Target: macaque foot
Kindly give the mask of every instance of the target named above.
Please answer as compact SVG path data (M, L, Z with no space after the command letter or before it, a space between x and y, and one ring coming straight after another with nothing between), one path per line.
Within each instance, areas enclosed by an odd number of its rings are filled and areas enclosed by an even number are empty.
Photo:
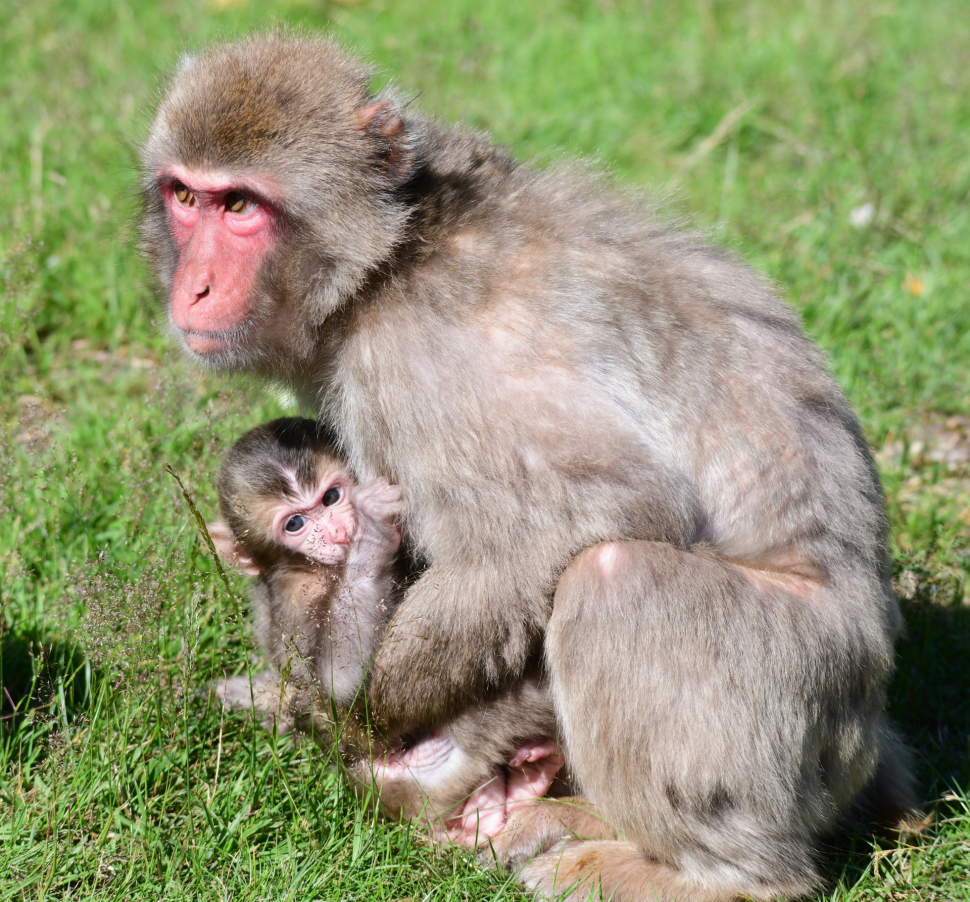
M278 734L282 735L291 732L295 725L289 713L287 693L281 686L279 676L274 670L265 670L251 676L244 674L215 681L209 684L209 691L218 698L226 710L254 710L259 717L259 724L268 731L272 731L275 725Z
M518 748L506 768L498 769L492 780L470 794L457 813L445 821L445 835L454 843L473 849L489 842L505 830L509 818L525 805L545 795L564 763L564 757L553 740L540 740Z
M554 741L535 740L519 747L508 764L483 773L479 762L464 749L455 743L447 731L436 731L411 745L401 745L369 761L369 779L389 814L407 819L421 818L430 822L434 839L473 848L489 843L503 832L509 819L522 807L540 798L547 792L565 761ZM465 788L470 784L476 787L470 792Z
M485 858L496 861L511 871L518 871L537 855L548 851L563 841L588 840L613 840L617 834L591 802L579 796L553 799L539 798L526 801L516 807L510 815L503 831L490 840L488 848L480 853Z

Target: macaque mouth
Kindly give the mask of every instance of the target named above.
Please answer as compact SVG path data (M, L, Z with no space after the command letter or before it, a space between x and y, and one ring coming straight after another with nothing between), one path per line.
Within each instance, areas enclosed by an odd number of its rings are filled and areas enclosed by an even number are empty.
M400 769L415 773L437 769L445 763L456 749L448 735L435 731L420 739L407 735L401 738L390 751L386 752L381 763L389 771Z
M230 348L240 343L250 330L244 326L224 331L206 331L186 329L179 329L188 348L195 353L204 355L213 353Z

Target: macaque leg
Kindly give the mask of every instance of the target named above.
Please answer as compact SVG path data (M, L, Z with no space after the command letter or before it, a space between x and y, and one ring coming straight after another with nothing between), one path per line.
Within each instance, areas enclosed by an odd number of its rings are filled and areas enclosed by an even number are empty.
M580 797L535 798L518 805L508 818L503 831L490 840L488 848L482 857L493 858L512 871L518 870L539 853L546 852L565 840L613 840L617 838L616 831L590 801Z
M817 883L811 844L875 771L883 701L880 674L892 651L852 625L873 595L873 587L844 573L825 584L774 571L752 570L720 559L705 546L687 549L645 541L602 544L583 551L563 573L546 637L546 660L566 753L576 781L624 841L564 841L543 853L549 836L539 836L533 847L538 853L520 872L522 882L551 898L577 886L577 898L676 900L770 899L803 895ZM864 676L869 667L878 675L868 685ZM519 838L520 855L528 836Z
M275 724L278 734L282 735L290 732L296 727L290 713L291 690L282 688L279 674L272 668L253 675L243 674L213 682L210 686L210 691L219 699L226 710L254 710L260 717L260 726L271 732Z

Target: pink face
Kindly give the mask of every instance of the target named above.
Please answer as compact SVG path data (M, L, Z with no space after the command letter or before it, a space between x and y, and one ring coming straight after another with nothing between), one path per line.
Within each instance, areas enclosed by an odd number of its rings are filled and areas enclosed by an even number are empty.
M279 192L266 180L236 177L221 173L196 172L177 165L156 172L156 181L167 210L169 224L179 255L170 301L170 319L182 333L189 349L202 356L226 349L245 336L254 307L253 291L255 276L274 245L276 218L271 199L278 205L280 200Z
M326 475L314 490L280 505L273 513L271 530L274 541L320 564L338 564L345 560L350 542L357 530L357 521L348 490L354 485L349 476L341 472Z

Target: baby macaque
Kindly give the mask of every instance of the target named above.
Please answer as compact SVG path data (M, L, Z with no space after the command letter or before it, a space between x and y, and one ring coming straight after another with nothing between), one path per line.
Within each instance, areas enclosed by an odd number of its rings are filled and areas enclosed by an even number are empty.
M320 698L333 700L340 709L349 710L361 688L362 676L382 636L389 613L391 578L401 537L396 523L401 511L400 490L383 479L358 487L334 452L332 441L312 420L282 418L252 429L240 438L225 458L218 481L222 520L208 527L219 555L248 575L257 577L252 599L257 638L279 673L288 673L301 695L315 689ZM282 729L290 728L284 697L276 697L272 679L261 674L252 687L261 697L260 710L279 715ZM250 702L248 676L222 683L217 691L228 703Z
M227 707L256 707L264 727L311 732L327 745L339 739L342 762L360 790L372 788L383 810L392 817L427 819L434 834L468 846L480 845L504 830L509 818L525 803L545 795L554 784L561 795L566 783L555 778L564 762L555 741L555 717L547 686L535 666L517 683L485 704L471 706L421 737L395 737L385 744L369 733L363 696L367 671L382 638L399 591L400 489L382 479L358 486L323 428L310 419L282 418L254 428L241 437L226 456L218 480L222 521L208 525L217 552L228 562L256 579L252 600L257 639L270 658L275 670L218 681L213 689Z

